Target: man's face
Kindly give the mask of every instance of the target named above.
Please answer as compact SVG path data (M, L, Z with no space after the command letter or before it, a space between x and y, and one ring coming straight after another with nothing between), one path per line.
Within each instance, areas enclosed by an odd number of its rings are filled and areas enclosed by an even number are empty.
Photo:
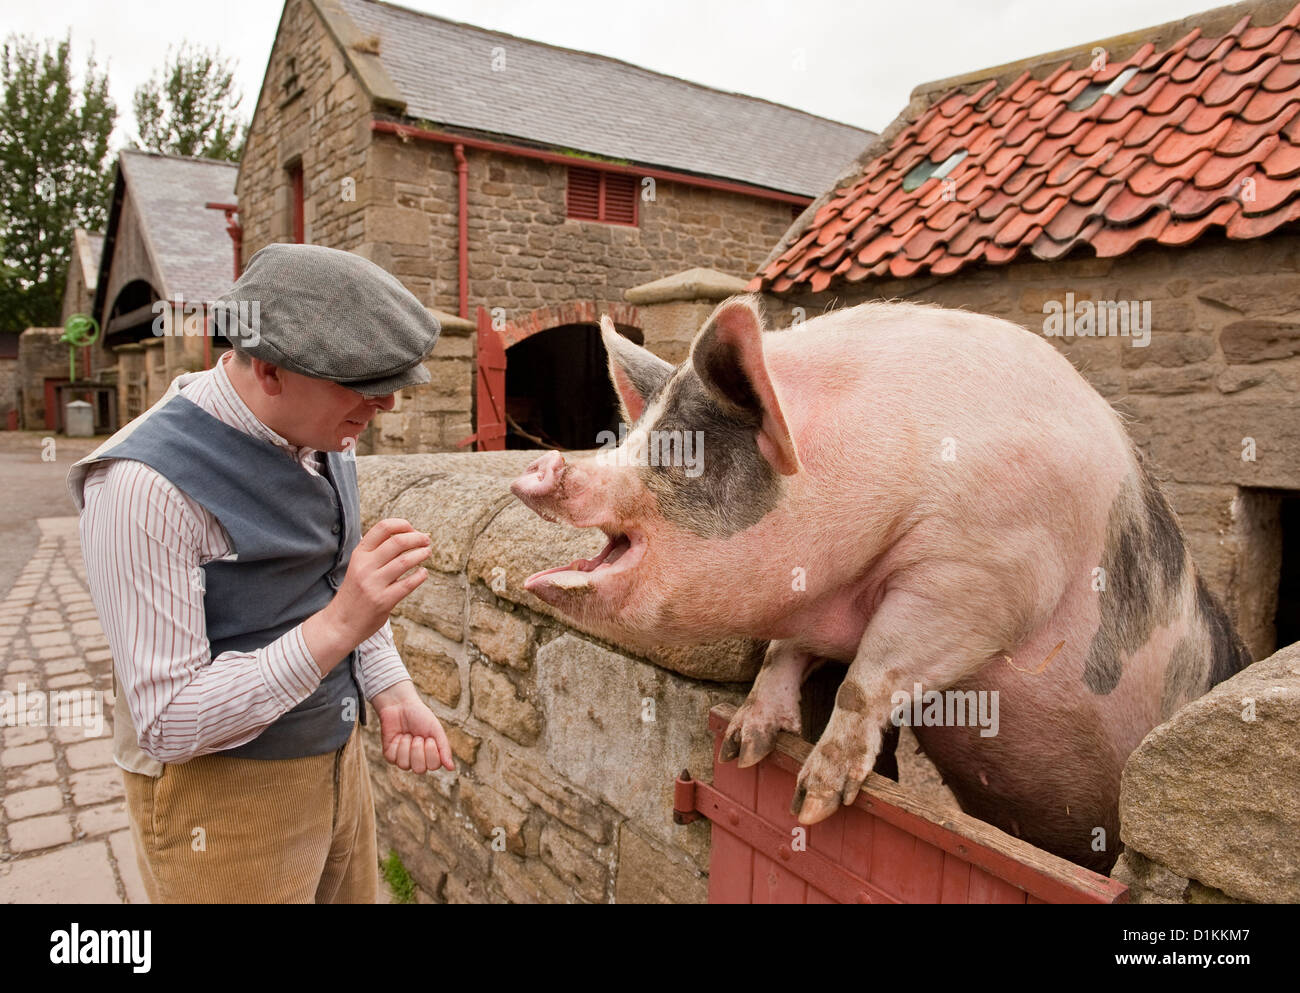
M394 404L394 395L366 396L331 381L317 379L281 369L279 373L283 386L279 404L282 416L281 423L287 427L279 431L290 443L323 451L339 451L352 446L378 410L391 410Z

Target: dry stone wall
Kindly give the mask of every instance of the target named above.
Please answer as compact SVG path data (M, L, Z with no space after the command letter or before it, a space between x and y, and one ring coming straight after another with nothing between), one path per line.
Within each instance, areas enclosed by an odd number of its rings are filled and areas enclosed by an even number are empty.
M711 769L712 740L707 730L707 711L718 702L741 703L759 663L761 646L745 642L636 654L567 625L521 586L531 572L595 552L601 536L544 522L519 504L507 488L536 452L359 457L364 528L385 517L402 517L433 537L427 580L398 607L391 625L412 680L448 732L458 767L417 776L383 760L377 720L365 729L383 854L395 849L418 884L418 899L427 902L705 902L710 829L704 820L683 827L672 823L672 782L684 767L703 774Z

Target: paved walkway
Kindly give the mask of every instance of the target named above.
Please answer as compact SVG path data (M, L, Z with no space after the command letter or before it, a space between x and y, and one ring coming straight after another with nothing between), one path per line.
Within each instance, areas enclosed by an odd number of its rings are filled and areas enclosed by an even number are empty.
M37 546L0 605L0 688L14 695L0 698L9 704L0 741L0 902L148 902L137 869L125 808L120 770L112 761L112 660L87 589L75 517L37 518Z

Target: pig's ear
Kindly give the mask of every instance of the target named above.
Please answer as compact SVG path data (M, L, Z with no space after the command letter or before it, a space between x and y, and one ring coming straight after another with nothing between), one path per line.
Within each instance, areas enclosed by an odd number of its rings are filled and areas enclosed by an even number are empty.
M793 475L801 469L795 446L766 366L762 343L763 324L757 301L751 295L728 299L716 309L692 343L691 362L706 387L724 410L733 415L758 420L758 443L760 451L781 475Z
M635 423L643 411L647 400L672 374L674 366L619 334L610 318L605 314L601 319L602 338L608 357L610 379L619 397L623 418L629 425Z

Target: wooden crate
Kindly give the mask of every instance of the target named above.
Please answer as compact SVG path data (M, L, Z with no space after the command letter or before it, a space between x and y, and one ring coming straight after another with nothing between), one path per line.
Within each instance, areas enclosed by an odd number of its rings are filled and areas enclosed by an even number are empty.
M894 782L873 773L854 804L798 835L798 820L788 811L799 771L813 746L792 735L780 733L773 754L748 770L717 761L718 749L735 708L720 704L709 713L709 725L714 737L713 784L705 784L684 776L677 781L675 816L682 823L702 814L712 822L709 903L1120 903L1128 901L1128 887L1028 844L968 815L940 810L918 800Z

